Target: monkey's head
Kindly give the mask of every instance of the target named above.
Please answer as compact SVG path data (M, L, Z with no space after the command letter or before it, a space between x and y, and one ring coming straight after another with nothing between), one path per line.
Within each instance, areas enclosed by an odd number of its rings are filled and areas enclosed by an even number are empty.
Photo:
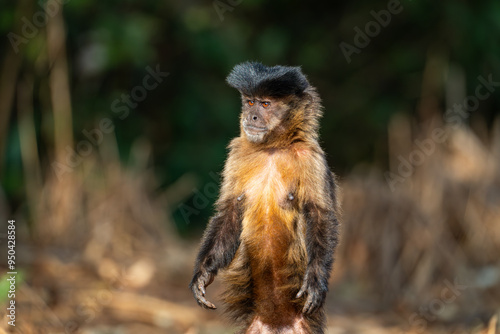
M299 67L277 66L270 67L254 62L247 62L235 66L227 78L227 82L241 93L242 101L242 109L240 121L242 136L246 137L249 141L257 144L270 143L276 144L286 139L292 140L294 136L300 136L305 131L309 131L314 137L317 126L317 120L320 115L319 98ZM308 128L309 124L313 128Z

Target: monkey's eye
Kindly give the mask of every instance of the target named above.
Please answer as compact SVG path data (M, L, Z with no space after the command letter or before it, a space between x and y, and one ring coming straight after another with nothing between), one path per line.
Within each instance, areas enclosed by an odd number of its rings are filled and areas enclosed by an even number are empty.
M249 106L253 106L254 105L254 101L252 100L248 100L247 102Z
M267 101L263 102L260 104L265 108L269 107L271 103Z

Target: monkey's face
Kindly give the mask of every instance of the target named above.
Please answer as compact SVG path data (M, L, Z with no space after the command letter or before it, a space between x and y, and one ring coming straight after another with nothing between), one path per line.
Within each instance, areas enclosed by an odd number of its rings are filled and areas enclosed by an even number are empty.
M266 135L274 131L284 118L289 108L285 100L267 97L251 97L243 95L242 98L242 102L241 127L245 134L248 140L255 143L259 143L265 140Z

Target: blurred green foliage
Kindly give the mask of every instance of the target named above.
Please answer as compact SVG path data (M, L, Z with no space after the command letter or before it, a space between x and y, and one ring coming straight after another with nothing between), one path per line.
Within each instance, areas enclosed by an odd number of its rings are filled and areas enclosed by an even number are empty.
M324 100L325 112L321 130L321 138L332 168L343 176L358 163L375 163L385 169L387 157L386 128L391 116L399 112L413 114L421 94L422 74L430 52L441 54L447 62L461 67L466 75L468 93L473 94L477 76L491 74L500 82L500 3L496 0L473 2L446 0L440 2L402 0L402 13L392 16L390 24L381 30L359 54L353 54L351 63L347 62L339 47L340 42L353 43L356 25L364 30L365 24L373 19L369 11L387 9L387 1L362 1L338 3L325 1L304 2L249 0L237 1L221 0L231 8L219 15L212 1L121 1L69 0L64 6L73 112L73 128L76 140L83 139L82 130L91 129L103 118L112 116L122 158L126 162L132 142L144 136L153 143L154 165L164 188L188 171L200 177L200 187L210 180L209 172L222 170L228 141L238 134L239 95L224 83L225 77L235 64L248 60L257 60L269 65L278 64L300 65ZM19 56L23 58L21 74L35 73L35 115L38 139L45 170L50 173L47 155L52 145L45 135L53 131L50 111L42 101L48 97L47 69L39 70L40 60L46 57L44 28L26 44ZM22 178L16 117L14 111L9 124L7 148L1 181L14 208L23 201ZM157 64L171 74L122 120L111 110L113 101L142 83L148 65L154 68ZM22 16L31 21L33 13L41 10L43 2L0 0L0 32L3 36L0 54L3 60L11 46L7 37L8 32L20 33ZM500 93L481 103L477 113L490 124L500 109ZM194 226L202 226L211 212L210 204L188 226L177 211L175 215L180 230L186 232Z

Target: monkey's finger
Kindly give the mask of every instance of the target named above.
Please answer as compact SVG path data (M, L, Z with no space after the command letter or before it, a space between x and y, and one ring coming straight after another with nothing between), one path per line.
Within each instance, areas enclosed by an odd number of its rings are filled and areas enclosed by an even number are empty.
M209 286L214 280L215 276L213 275L209 275L207 283L206 282L205 286Z
M196 300L201 307L209 309L216 309L215 305L210 302L207 300L199 289L194 289L194 295Z
M299 291L296 296L296 298L299 298L303 296L303 295L307 290L308 284L309 272L306 271L306 272L303 279L303 283L300 290Z
M310 295L307 299L305 305L304 303L303 311L301 311L305 314L310 314L312 305L312 298Z
M205 298L206 297L201 296L197 299L200 306L201 306L208 309L216 309L216 306Z
M311 314L316 311L319 307L321 303L321 302L317 295L313 294L310 294L304 307L303 313L307 314ZM307 309L306 307L307 305Z
M296 298L298 298L302 297L305 292L307 289L307 284L305 280L301 288L298 293L297 292Z
M203 297L206 293L205 286L203 282L199 282L198 285L198 290L202 293Z

